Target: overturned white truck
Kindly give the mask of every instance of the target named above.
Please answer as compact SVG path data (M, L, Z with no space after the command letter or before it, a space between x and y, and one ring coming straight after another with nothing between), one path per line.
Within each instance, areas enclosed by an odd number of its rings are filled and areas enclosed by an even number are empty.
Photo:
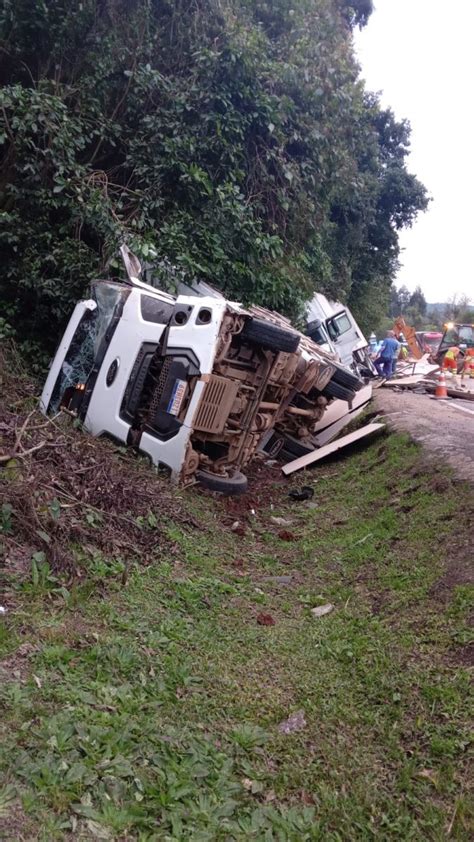
M343 379L358 388L360 381L338 364L337 359L297 331L282 316L257 308L248 310L219 296L170 295L140 281L138 261L123 247L122 252L128 275L128 281L98 280L92 284L91 297L76 306L54 358L40 399L43 412L53 414L64 408L75 414L92 435L108 435L147 454L154 464L167 467L174 479L185 484L196 480L211 489L229 494L245 492L248 483L243 471L271 429L295 430L295 419L302 419L305 428L312 431L323 415L331 398L330 390Z

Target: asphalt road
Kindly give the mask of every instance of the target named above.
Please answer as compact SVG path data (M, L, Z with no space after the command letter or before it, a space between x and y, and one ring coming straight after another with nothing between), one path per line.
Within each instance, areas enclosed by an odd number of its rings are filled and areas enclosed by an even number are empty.
M413 439L422 445L431 458L448 463L459 477L474 482L474 401L455 399L439 401L426 394L415 394L409 390L393 391L388 388L380 388L375 391L374 401L377 411L387 416L385 421L396 430L408 432Z

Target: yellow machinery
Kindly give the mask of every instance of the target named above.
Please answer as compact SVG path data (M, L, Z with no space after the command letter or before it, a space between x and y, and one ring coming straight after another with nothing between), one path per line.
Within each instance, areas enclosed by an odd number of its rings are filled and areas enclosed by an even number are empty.
M418 360L421 359L423 355L419 347L416 337L416 333L415 329L406 324L405 320L400 316L395 319L393 329L397 338L402 332L409 347L411 356Z

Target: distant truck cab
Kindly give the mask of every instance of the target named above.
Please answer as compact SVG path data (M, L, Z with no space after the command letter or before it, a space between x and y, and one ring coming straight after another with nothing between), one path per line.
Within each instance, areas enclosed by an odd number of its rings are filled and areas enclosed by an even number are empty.
M433 360L441 366L445 355L449 348L454 346L459 347L460 351L458 359L458 368L463 366L466 351L474 349L474 325L449 322L444 325L444 332L440 343L436 351L432 356Z
M330 301L322 293L316 293L308 304L306 313L307 323L306 333L315 342L326 350L336 354L344 366L363 376L376 376L376 371L370 358L370 346L348 307L339 302Z

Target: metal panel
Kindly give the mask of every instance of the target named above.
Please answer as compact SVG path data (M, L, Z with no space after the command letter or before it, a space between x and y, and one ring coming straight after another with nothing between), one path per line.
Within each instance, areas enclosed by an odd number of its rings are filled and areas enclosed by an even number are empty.
M226 378L215 375L210 375L195 417L193 421L193 426L195 430L214 434L223 432L229 414L231 410L239 388L239 383L233 381Z
M282 471L286 476L296 471L306 467L323 458L363 438L371 435L384 429L385 425L381 423L371 423L358 430L343 437L330 444L315 450L283 466Z

